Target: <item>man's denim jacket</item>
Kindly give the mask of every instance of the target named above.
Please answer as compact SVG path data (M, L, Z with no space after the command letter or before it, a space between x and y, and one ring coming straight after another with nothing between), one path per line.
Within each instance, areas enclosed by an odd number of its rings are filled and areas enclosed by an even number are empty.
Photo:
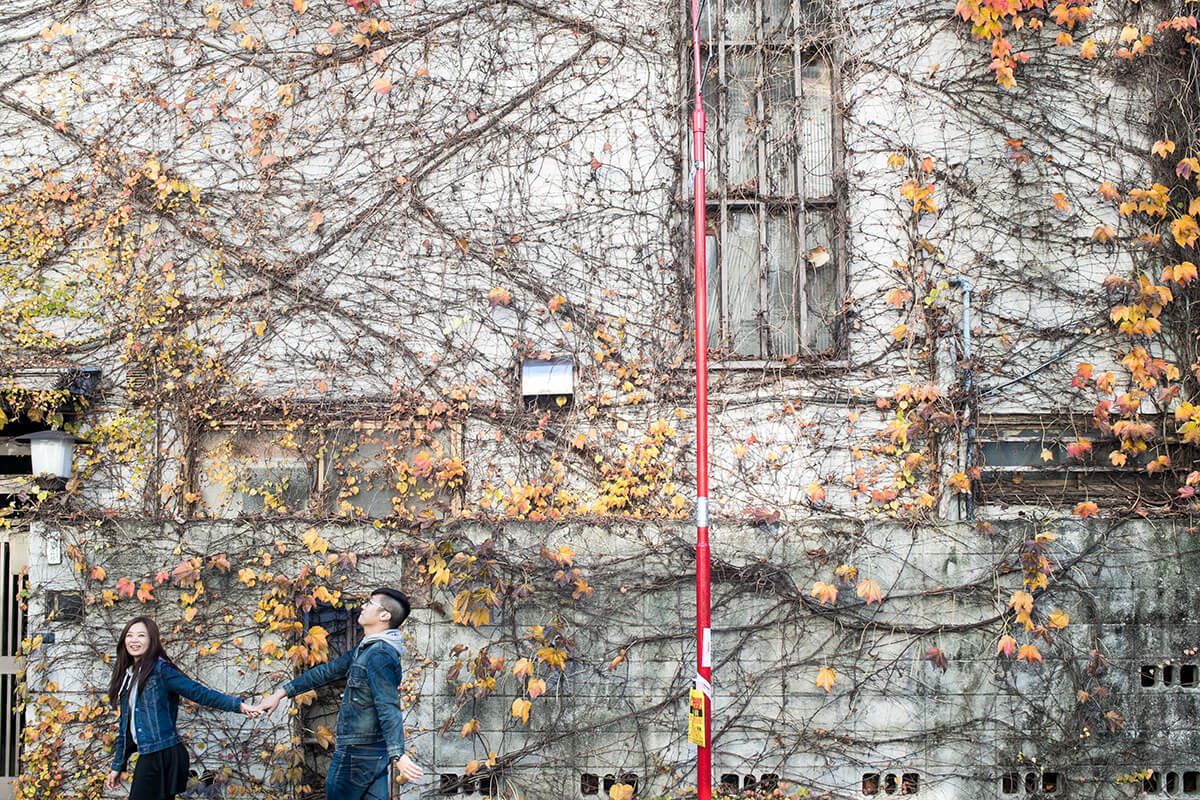
M399 656L393 647L381 642L371 642L304 673L284 685L283 689L290 698L333 681L346 678L346 685L338 717L335 735L337 746L373 744L385 741L389 758L393 759L405 755L404 731L398 689L402 674Z
M137 693L134 720L136 727L136 745L128 735L128 702L132 681L126 680L120 689L118 731L112 771L123 772L132 753L135 749L144 754L169 748L181 741L176 726L179 700L181 696L201 705L228 711L238 711L242 701L238 698L222 694L190 679L164 659L159 659L146 679L144 686Z

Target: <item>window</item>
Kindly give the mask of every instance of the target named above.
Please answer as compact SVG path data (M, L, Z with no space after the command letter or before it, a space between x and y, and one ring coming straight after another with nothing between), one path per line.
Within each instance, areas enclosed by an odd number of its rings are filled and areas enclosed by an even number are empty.
M776 359L836 352L843 284L838 195L834 177L840 163L834 103L834 62L817 45L828 42L830 28L809 2L793 3L789 0L718 0L706 3L700 27L705 72L703 94L707 123L705 163L708 175L706 250L709 319L708 347L733 358Z
M394 518L408 521L438 518L458 504L467 473L461 458L461 425L433 418L424 421L409 419L385 422L357 421L325 425L290 422L226 423L202 436L195 471L195 512L214 518L228 518L251 514L328 516L375 519Z
M1148 449L1140 453L1125 454L1124 463L1114 463L1110 453L1121 450L1118 438L1098 431L1092 416L1008 414L1004 415L981 415L976 425L970 465L972 476L978 478L981 503L1074 503L1104 496L1121 496L1169 500L1172 489L1146 467L1161 457L1176 465L1191 463L1194 456L1162 419L1147 417L1145 421L1152 430Z

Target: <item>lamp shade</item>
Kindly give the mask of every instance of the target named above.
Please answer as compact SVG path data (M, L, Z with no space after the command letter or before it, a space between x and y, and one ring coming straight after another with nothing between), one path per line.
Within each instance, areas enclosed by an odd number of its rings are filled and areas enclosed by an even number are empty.
M72 467L74 446L77 442L86 444L87 440L59 430L48 430L16 437L17 441L29 442L32 465L32 471L34 475L48 474L65 479L70 477Z

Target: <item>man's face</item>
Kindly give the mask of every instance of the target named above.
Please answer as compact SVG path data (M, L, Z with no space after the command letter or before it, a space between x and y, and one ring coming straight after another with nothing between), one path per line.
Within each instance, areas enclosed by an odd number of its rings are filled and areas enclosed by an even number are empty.
M357 622L361 626L369 625L384 621L383 617L386 613L377 602L375 596L371 596L361 607Z

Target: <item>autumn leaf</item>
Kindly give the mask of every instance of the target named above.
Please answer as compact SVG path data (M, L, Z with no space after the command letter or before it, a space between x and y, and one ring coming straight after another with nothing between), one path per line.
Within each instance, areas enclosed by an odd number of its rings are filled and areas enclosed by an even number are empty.
M524 678L533 674L533 662L526 658L520 658L514 665L512 671L513 676L519 679Z
M546 683L544 679L540 678L534 678L529 680L527 687L527 693L530 699L535 699L545 693L546 689Z
M152 592L153 588L151 584L144 582L139 585L136 595L139 602L145 603L155 599ZM189 608L188 611L196 611L192 608Z
M1056 210L1064 212L1069 212L1069 204L1064 194L1060 192L1051 196Z
M832 605L836 604L837 598L837 588L831 584L820 582L816 582L813 586L810 595L817 598L819 603Z
M117 593L121 596L126 597L133 597L136 590L135 584L128 578L122 577L117 581L116 586Z
M515 718L519 718L524 725L528 722L529 715L532 703L528 700L523 698L518 698L512 701L511 712L511 716Z
M1157 155L1164 160L1167 156L1175 151L1175 143L1171 140L1157 140L1151 148L1151 153Z
M1032 644L1021 645L1018 651L1017 660L1024 660L1031 664L1035 662L1042 663L1042 657L1036 646Z
M461 729L461 738L467 739L474 736L478 733L480 726L480 722L476 719L473 718L463 725Z
M831 691L833 684L837 682L838 678L834 670L828 667L821 667L818 671L815 683L816 686L823 689L828 693Z
M1054 629L1061 629L1066 627L1069 623L1069 615L1060 610L1054 610L1047 617L1047 627Z
M634 788L631 784L619 783L615 783L610 788L608 794L610 800L632 800Z
M1083 519L1096 515L1098 511L1098 506L1095 502L1089 501L1084 501L1077 504L1073 510L1073 514Z
M933 666L937 667L944 673L947 669L947 661L942 651L937 646L931 646L926 649L924 656L925 660L929 661Z
M1033 604L1033 596L1029 593L1019 589L1011 594L1008 606L1017 612L1028 614L1032 612Z
M299 14L303 14L307 11L308 5L307 0L292 0L292 6L294 11Z
M956 472L947 479L947 484L953 489L955 494L971 494L970 481L964 472Z
M1043 462L1048 462L1053 460L1054 456L1053 452L1049 449L1043 448L1040 453L1040 457Z
M1200 229L1197 225L1196 219L1189 215L1184 215L1170 223L1171 232L1177 244L1181 246L1192 246L1200 236Z
M329 749L335 742L335 737L331 731L326 727L322 725L318 725L314 732L314 736L318 744L324 749Z
M1068 33L1064 31L1059 31L1056 37L1056 46L1071 46L1074 44L1073 37Z
M826 498L826 491L815 481L811 482L807 488L807 493L811 502L815 504L824 502Z
M1091 38L1085 40L1080 49L1080 58L1086 60L1090 60L1095 58L1097 54L1097 46Z
M996 652L998 656L1002 654L1007 657L1011 656L1016 646L1016 640L1010 635L1006 635L1001 636L997 644L997 648Z
M380 76L372 84L373 91L378 94L383 95L387 94L393 87L393 85L391 81L385 77Z
M1106 724L1110 731L1114 733L1126 726L1123 718L1116 710L1111 710L1105 713L1104 717Z
M320 553L324 554L328 548L328 542L321 537L315 528L308 528L302 535L302 544L312 553Z
M902 308L911 298L911 294L908 290L897 287L888 291L885 296L885 301L891 306L898 308Z
M1107 243L1115 237L1115 231L1111 226L1105 225L1095 227L1091 239L1103 243Z
M1066 449L1068 456L1074 459L1082 460L1086 454L1090 453L1092 449L1092 445L1090 441L1082 439L1078 439L1074 442L1067 444Z
M867 578L858 582L856 589L857 596L865 600L866 605L870 605L872 602L881 605L882 599L880 588L876 582Z
M564 297L556 294L547 302L547 306L551 313L557 313L562 307L566 301Z
M499 287L495 287L487 293L487 298L490 306L494 307L498 305L507 306L511 303L512 296L509 291Z
M904 155L897 152L893 152L888 155L887 162L888 167L894 170L902 168L906 164L906 159Z
M907 332L907 324L901 323L891 330L891 335L896 341L903 339Z
M831 257L824 246L819 246L808 251L808 260L813 267L818 268L828 263Z

